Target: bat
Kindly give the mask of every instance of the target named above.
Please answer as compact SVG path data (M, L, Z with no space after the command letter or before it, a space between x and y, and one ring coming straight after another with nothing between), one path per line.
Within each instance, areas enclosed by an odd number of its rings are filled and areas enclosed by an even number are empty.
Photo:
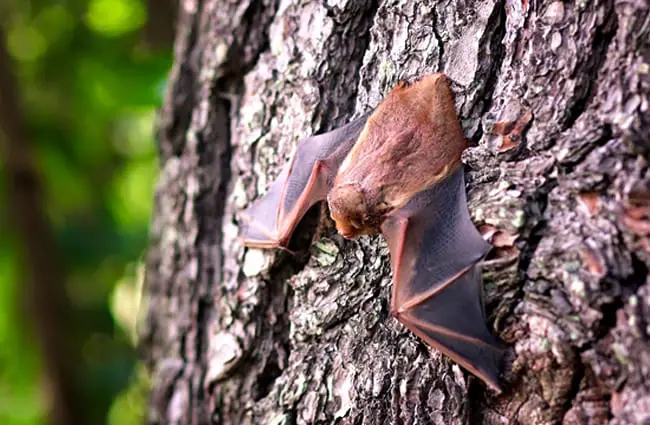
M306 138L299 142L295 154L265 195L249 207L241 216L242 239L245 246L264 248L286 248L295 227L309 208L317 202L326 201L338 232L347 239L366 234L382 233L389 247L393 277L391 314L415 334L500 392L499 377L505 351L488 329L482 291L482 279L478 263L491 249L471 221L467 205L461 154L467 145L455 110L452 92L445 74L429 74L412 84L399 83L373 111L333 131Z

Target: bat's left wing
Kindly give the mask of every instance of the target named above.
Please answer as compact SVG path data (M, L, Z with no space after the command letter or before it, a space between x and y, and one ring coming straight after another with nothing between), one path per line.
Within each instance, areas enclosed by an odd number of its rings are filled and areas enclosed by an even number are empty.
M263 248L286 247L294 229L308 209L317 202L325 199L338 169L341 163L355 144L370 114L365 114L343 126L329 132L305 138L299 141L294 155L265 195L250 206L246 211L241 214L243 243L248 246Z
M382 231L389 245L393 274L392 314L418 336L479 377L491 387L500 392L499 375L504 352L496 338L492 335L487 326L483 302L481 273L476 263L488 253L490 247L482 238L470 219L466 201L462 164L445 179L413 197L403 208L391 214L382 225Z

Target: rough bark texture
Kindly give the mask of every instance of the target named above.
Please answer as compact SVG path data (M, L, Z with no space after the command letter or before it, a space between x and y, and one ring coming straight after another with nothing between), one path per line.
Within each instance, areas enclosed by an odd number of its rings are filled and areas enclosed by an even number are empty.
M159 129L161 168L147 269L148 308L142 324L142 353L155 374L149 418L151 423L187 424L297 424L320 423L365 424L650 424L650 177L646 158L650 148L650 12L646 0L596 0L579 2L468 0L425 2L409 0L251 1L186 1L181 5L175 63ZM451 76L466 135L476 145L466 152L470 209L476 224L493 233L494 251L484 264L487 308L494 331L512 348L503 393L498 396L410 333L389 316L390 271L387 247L380 236L346 242L326 226L312 245L307 224L295 242L307 255L244 249L237 239L237 213L269 187L300 137L334 128L375 105L396 82L436 70Z

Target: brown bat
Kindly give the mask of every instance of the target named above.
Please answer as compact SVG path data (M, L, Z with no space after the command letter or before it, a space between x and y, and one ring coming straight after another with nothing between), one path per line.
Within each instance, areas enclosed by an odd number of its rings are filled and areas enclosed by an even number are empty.
M371 114L363 116L336 130L299 141L295 155L266 194L242 215L243 244L253 247L286 247L297 224L312 205L326 199L338 232L347 238L380 232L385 236L390 250L393 279L391 314L422 339L445 354L480 378L495 390L500 391L499 377L504 351L487 327L482 294L482 279L477 264L491 248L482 238L470 219L466 199L461 154L466 147L466 142L455 111L452 94L446 76L432 73L411 85L399 83Z

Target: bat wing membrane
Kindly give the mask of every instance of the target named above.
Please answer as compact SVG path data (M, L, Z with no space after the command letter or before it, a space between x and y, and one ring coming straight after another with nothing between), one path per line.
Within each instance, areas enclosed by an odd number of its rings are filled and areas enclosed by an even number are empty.
M309 137L300 141L293 157L265 195L249 207L242 215L242 236L245 245L263 248L276 247L286 247L296 225L311 206L325 198L340 164L354 145L365 124L369 114L366 114L344 126L323 134Z
M289 172L289 167L286 167L271 186L265 195L250 206L246 211L241 214L241 229L243 240L246 245L264 248L277 247L281 237L278 233L277 227L278 209L285 182Z
M386 238L390 249L393 272L393 282L392 313L407 327L427 342L439 349L494 388L499 389L498 377L503 354L500 344L487 327L483 303L481 274L476 263L488 253L490 247L482 238L471 221L467 208L462 165L446 179L417 195L402 208L387 218L382 226L382 232Z

